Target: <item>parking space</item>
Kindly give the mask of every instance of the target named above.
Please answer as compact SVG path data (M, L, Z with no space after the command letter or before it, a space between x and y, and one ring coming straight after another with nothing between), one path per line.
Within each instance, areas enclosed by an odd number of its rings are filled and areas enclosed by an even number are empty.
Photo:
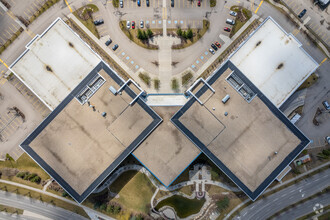
M22 116L21 118L14 109L9 109L8 112L1 114L0 115L0 142L7 141L10 136L12 136L19 127L23 122Z
M118 48L115 52L114 50L115 55L121 59L133 72L136 72L140 67L124 50L120 48Z
M330 38L329 31L324 29L323 27L322 29L320 22L316 22L311 20L306 24L325 42L329 47L330 45Z
M42 117L46 117L50 112L50 111L46 106L45 104L40 101L40 99L33 94L19 79L14 76L12 76L9 81L26 99L30 102L35 110L39 112L42 116Z
M123 8L133 9L138 8L159 8L163 7L163 1L161 0L149 0L149 6L147 6L146 0L141 0L140 3L140 7L137 3L139 2L136 0L124 0L123 3ZM187 0L174 0L174 7L171 8L177 8L181 9L188 8L186 9L193 8L208 8L210 7L208 1L206 0L202 0L198 1L198 0L193 1ZM109 4L111 4L113 2L109 0L106 2ZM170 1L167 6L170 7Z
M4 45L19 29L20 28L19 26L12 17L9 17L12 15L7 14L1 7L0 9L0 25L1 29L0 34L0 46Z
M30 20L33 15L35 15L38 10L44 5L47 0L26 0L22 1L14 0L8 0L11 6L10 10L16 15L19 16L21 16L27 20Z
M197 0L193 1L187 0L174 0L174 7L177 8L181 9L184 8L208 8L209 6L209 4L207 0L203 0L199 1ZM199 4L198 2L200 2L200 6Z
M204 53L201 53L190 67L195 71L197 71L213 56L219 56L221 52L221 48L220 47L217 51L216 50L214 55L208 50L212 47L211 46L206 50L202 52ZM210 42L210 46L213 43L217 42L216 41L220 43L221 47L222 47L224 43L225 42L220 39L217 39L213 42Z
M305 24L315 32L329 47L330 44L330 37L329 30L327 27L327 20L326 22L324 18L316 18L322 13L316 10L318 10L318 6L306 5L306 2L297 0L283 0L286 5L297 15L299 15L304 9L308 9L305 15L301 18L304 24Z

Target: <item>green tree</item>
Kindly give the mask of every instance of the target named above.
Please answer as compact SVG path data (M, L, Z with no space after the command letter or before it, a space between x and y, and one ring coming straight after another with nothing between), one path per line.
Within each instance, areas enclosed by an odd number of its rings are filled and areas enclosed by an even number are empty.
M186 36L187 39L191 39L193 37L193 33L191 29L188 29Z
M147 33L144 31L142 32L143 40L149 39L148 38Z
M181 28L178 28L177 30L177 34L178 36L182 36L182 32Z
M138 28L137 37L138 39L142 40L143 38L143 34L141 30L139 29Z
M182 37L186 39L187 38L187 34L186 31L183 31L182 33Z
M216 203L217 206L219 211L223 211L222 210L227 208L229 205L229 201L228 197L225 197L225 198L217 202Z
M148 38L151 38L153 36L153 32L149 29L147 29L147 34Z
M105 211L107 207L108 206L104 203L100 205L100 210L101 210Z
M114 207L114 209L113 213L115 214L119 214L121 210L121 207L117 205Z

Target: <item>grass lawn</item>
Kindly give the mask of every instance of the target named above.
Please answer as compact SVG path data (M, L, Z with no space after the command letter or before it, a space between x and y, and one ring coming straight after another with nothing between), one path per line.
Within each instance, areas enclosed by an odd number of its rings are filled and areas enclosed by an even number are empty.
M144 48L149 49L157 50L158 48L158 46L144 43L139 39L137 38L137 34L139 27L139 21L136 21L135 26L136 26L135 29L129 28L131 29L127 29L126 24L126 20L118 22L121 29L128 38L135 43L140 46ZM161 35L162 33L162 29L150 29L153 33L153 35ZM142 29L146 31L148 29Z
M50 178L48 174L36 163L25 153L23 153L20 158L15 161L10 161L8 160L4 161L0 161L0 169L3 168L16 168L20 171L28 171L31 173L35 173L43 180L49 179ZM23 183L27 185L28 185L29 182L16 177L12 177L12 181ZM30 182L31 184L35 184L33 186L38 185Z
M148 213L150 204L151 198L153 194L156 189L149 180L147 176L139 172L135 171L127 171L120 176L110 187L111 191L119 194L119 198L112 199L112 201L116 202L122 205L127 209L132 211L139 212Z
M99 10L96 5L91 4L87 4L89 5L84 6L73 12L73 13L81 23L85 25L97 38L101 38L100 37L95 25L94 26L93 20L92 13L97 11Z
M169 206L174 208L177 214L180 218L185 218L191 215L198 213L205 202L205 199L197 200L199 199L188 199L184 197L176 195L175 195L159 202L155 208L157 210L164 206Z
M172 49L182 49L190 46L196 42L203 37L203 36L207 31L210 25L208 20L203 20L203 28L201 29L197 29L195 28L191 29L193 33L193 38L191 39L182 40L182 44L174 45L173 44ZM176 29L167 29L167 32L177 36L176 31L178 30ZM182 29L182 31L186 31L188 30Z
M232 5L231 10L237 12L238 14L235 20L235 24L232 28L230 35L230 37L234 36L237 31L252 17L252 12L245 8L238 6L233 6ZM245 20L244 18L245 16Z
M21 209L16 208L3 205L0 204L0 212L4 212L14 214L14 213L19 215L23 214L23 210Z
M191 196L192 192L192 186L191 185L189 186L185 186L181 188L178 190L177 191L185 194L189 196Z
M318 76L314 73L310 75L302 84L298 89L299 90L301 90L309 87L316 83L317 79L318 81Z
M32 198L37 200L41 200L43 202L51 204L73 212L78 214L87 218L89 218L85 211L80 207L66 202L55 198L50 196L44 195L34 191L29 191L28 189L22 188L7 184L0 183L0 190L14 193Z

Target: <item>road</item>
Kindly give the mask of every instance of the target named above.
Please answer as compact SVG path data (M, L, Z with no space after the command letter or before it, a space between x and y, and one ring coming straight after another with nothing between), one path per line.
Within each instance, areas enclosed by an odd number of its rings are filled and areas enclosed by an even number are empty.
M298 183L285 188L262 199L260 199L245 208L241 211L239 216L234 217L235 220L244 220L249 219L254 220L261 219L265 219L271 216L282 209L303 199L315 194L330 185L330 169L321 172L299 182Z
M1 191L0 192L0 204L12 207L30 211L52 219L85 219L85 218L79 215L64 209L45 203L42 203L41 201L22 196L12 193Z
M307 201L301 204L299 204L293 208L292 208L287 211L283 212L278 216L277 215L276 219L279 220L296 219L303 216L308 214L314 212L313 208L315 207L317 212L318 211L320 212L322 209L320 205L324 207L328 206L330 203L330 193L326 193L319 196L317 197ZM320 204L319 205L315 205L318 204Z

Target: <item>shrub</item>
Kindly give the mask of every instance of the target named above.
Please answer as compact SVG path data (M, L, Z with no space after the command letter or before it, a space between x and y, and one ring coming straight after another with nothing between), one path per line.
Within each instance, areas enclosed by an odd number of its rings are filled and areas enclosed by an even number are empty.
M17 173L16 177L23 178L21 179L26 178L24 177L28 175L28 172L21 172Z
M140 73L139 76L140 80L141 78L145 83L146 84L149 86L150 84L150 77L145 73Z
M112 2L114 7L117 8L119 7L119 0L113 0Z
M62 197L66 197L70 195L65 191L62 193Z
M41 180L41 178L40 177L36 175L37 176L35 176L29 180L32 182L37 183L39 184Z
M178 36L182 36L182 32L181 28L178 28L176 33L177 33Z
M183 31L181 36L186 39L187 38L187 34L186 31Z
M210 7L215 7L216 5L216 0L210 0Z
M172 78L171 85L173 90L177 90L179 86L179 85L176 78L174 78L173 80Z
M101 210L105 211L107 207L108 206L104 203L100 205L100 210Z
M189 72L185 74L182 76L182 85L185 85L193 76L191 72Z
M160 85L160 80L158 79L154 79L154 87L157 91L159 89Z
M192 39L193 37L193 33L191 29L188 29L186 36L187 39Z
M138 28L137 34L137 38L141 40L143 39L143 35L141 30L139 29Z
M218 210L221 211L225 209L229 206L229 201L228 197L225 197L225 198L217 202L216 203Z
M147 37L150 38L153 36L153 32L149 29L147 29Z

